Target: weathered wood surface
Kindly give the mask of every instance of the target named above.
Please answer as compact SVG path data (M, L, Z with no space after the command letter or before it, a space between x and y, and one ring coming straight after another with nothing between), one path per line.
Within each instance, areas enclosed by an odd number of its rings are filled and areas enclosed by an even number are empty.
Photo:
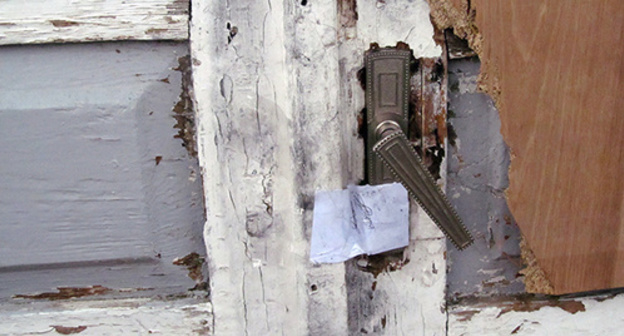
M184 292L195 285L185 267L173 265L173 260L193 252L205 255L201 237L204 220L201 182L197 159L190 156L178 134L181 130L174 127L182 110L174 111L188 87L184 87L181 60L185 61L189 52L187 43L161 43L125 42L100 44L4 46L0 49L0 155L5 158L0 170L0 301L21 301L9 299L14 295L56 291L55 287L80 287L100 285L112 288L156 288L159 294Z
M10 306L10 311L0 309L0 335L59 335L78 334L82 336L99 335L210 335L211 307L209 302L199 302L194 299L187 299L172 301L158 301L150 299L117 299L119 300L69 301L63 302L30 304L19 307Z
M501 113L502 133L512 152L512 161L509 175L510 185L507 194L510 207L547 280L529 288L541 292L566 293L624 286L623 239L624 228L622 183L621 174L624 169L624 115L621 111L624 63L621 56L624 51L624 3L617 0L597 2L580 2L571 7L566 1L499 1L479 0L463 2L464 8L454 13L469 13L467 24L451 14L450 25L456 25L456 31L467 33L485 66L481 76L483 87L494 96Z
M288 1L256 2L242 1L194 3L191 31L195 87L198 105L199 153L203 174L207 206L206 243L208 249L215 333L277 334L288 330L296 334L333 335L360 333L362 329L379 334L443 334L445 326L444 299L444 238L421 211L414 209L413 240L406 253L410 261L402 271L379 274L376 281L371 274L356 270L345 277L345 265L311 265L308 254L314 192L319 189L338 189L361 180L363 171L362 143L357 137L357 117L364 104L364 95L356 76L363 63L363 54L372 41L386 46L405 40L415 51L416 57L440 55L441 49L435 45L426 2L358 3L356 15L352 2ZM365 300L375 281L376 299L363 310L352 309Z
M308 244L314 189L319 188L340 188L345 184L347 172L343 169L346 152L340 151L343 135L352 133L341 121L348 118L337 110L338 86L336 30L336 7L328 2L317 2L309 9L289 1L254 2L246 1L194 1L191 33L198 116L199 157L203 172L207 213L205 233L214 311L214 330L216 334L265 335L287 332L298 334L346 334L347 320L343 265L313 266L308 261Z
M363 258L347 263L349 315L349 333L355 335L368 333L376 335L445 335L444 295L446 282L445 263L446 239L414 201L411 205L410 245L402 254L391 257L367 259ZM363 53L373 41L382 46L394 46L399 40L407 43L413 49L415 58L435 58L442 55L442 48L435 44L433 28L429 19L429 9L424 1L407 2L401 1L389 1L385 3L361 1L357 5L358 19L352 38L344 40L341 52L341 60L346 70L343 79L351 89L352 94L347 96L351 101L349 109L358 111L364 106L364 102L349 97L354 96L363 99L363 92L355 78L355 74L362 66ZM412 81L412 100L418 103L415 113L418 128L426 133L425 148L435 147L436 141L430 137L436 124L436 114L445 114L446 102L446 92L440 92L439 81L437 91L426 80L428 67L422 62ZM441 175L445 175L446 168L444 163Z
M43 0L34 1L3 0L0 4L0 45L15 44L129 40L184 40L188 38L189 0L136 0L132 1L114 0Z
M498 298L484 299L480 302L463 303L449 307L448 326L448 336L510 335L567 335L571 336L600 335L620 335L624 322L624 318L622 314L622 308L624 304L624 295L599 295L580 298L562 298L504 299Z

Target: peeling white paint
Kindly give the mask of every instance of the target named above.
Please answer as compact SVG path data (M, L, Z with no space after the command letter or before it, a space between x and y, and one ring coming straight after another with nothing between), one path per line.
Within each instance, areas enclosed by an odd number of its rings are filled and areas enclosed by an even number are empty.
M357 1L358 14L357 33L360 38L362 50L368 49L368 43L376 42L381 46L394 46L400 41L407 43L414 52L415 58L426 57L440 57L443 50L433 41L434 30L429 17L430 10L426 1L385 0L387 1Z
M211 313L212 308L210 302L200 302L196 299L187 299L171 301L165 301L146 299L118 299L116 300L90 301L69 301L54 303L29 303L4 306L0 313L0 335L52 335L57 334L52 326L73 327L85 326L84 331L80 332L79 336L101 335L210 335Z
M0 2L0 45L17 44L128 40L183 40L188 38L188 0L136 0L132 1L116 0L57 0L37 1L5 0Z
M343 265L312 267L309 263L307 237L309 228L313 193L316 188L339 188L344 184L340 168L344 166L335 140L344 134L342 122L326 122L336 118L338 93L335 30L336 10L331 1L315 2L314 7L300 8L290 2L207 1L193 3L192 48L195 61L194 76L198 110L199 157L203 170L207 209L206 240L215 315L214 326L216 334L278 334L289 331L301 334L325 330L330 334L345 334L347 323ZM234 26L238 34L230 36Z
M277 334L288 330L297 334L326 335L348 335L348 320L357 317L347 315L347 302L357 302L357 297L348 297L344 264L313 266L307 261L314 192L318 189L334 189L358 182L363 176L363 147L357 136L357 115L364 106L364 93L357 80L357 72L362 66L364 52L371 42L392 45L404 40L414 49L416 57L441 55L441 49L435 45L427 4L422 0L411 2L389 1L381 7L369 2L358 2L359 19L354 27L340 27L336 2L329 0L301 2L284 1L253 2L241 1L193 2L191 33L198 114L199 154L206 194L207 220L205 235L210 268L215 333L252 334ZM380 326L385 315L386 334L413 334L414 330L422 330L427 334L442 334L444 330L444 238L423 213L414 210L412 243L407 251L410 261L402 271L379 275L378 293L383 293L375 303L374 314L362 320L362 325ZM415 313L422 318L413 320Z
M534 311L505 311L501 308L496 306L484 307L471 307L470 305L451 308L449 315L449 336L492 335L542 335L546 336L555 335L578 336L597 335L621 335L624 324L624 316L621 309L624 305L624 295L619 295L611 299L592 298L578 299L584 306L585 310L572 313L558 307L546 306Z

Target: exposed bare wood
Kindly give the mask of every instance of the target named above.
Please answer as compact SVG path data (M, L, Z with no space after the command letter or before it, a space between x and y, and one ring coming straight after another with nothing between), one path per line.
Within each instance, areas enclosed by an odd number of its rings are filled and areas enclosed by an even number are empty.
M433 16L439 24L450 26L465 36L480 55L484 66L481 76L482 88L492 95L500 109L503 135L512 152L508 198L511 209L527 241L552 288L552 293L564 293L624 286L624 239L620 238L624 232L622 172L624 168L624 115L621 110L624 62L621 56L624 51L624 3L616 0L597 2L580 2L571 7L566 1L507 1L473 0L468 11L432 2L437 12Z
M138 0L134 1L112 0L67 0L35 1L5 0L0 2L0 45L15 44L126 40L183 40L188 38L189 0Z

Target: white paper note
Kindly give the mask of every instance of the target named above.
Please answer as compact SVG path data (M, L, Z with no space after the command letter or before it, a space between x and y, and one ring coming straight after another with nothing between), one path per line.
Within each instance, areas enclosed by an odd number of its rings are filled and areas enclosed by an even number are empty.
M326 191L317 191L315 197L310 258L313 263L335 263L344 261L361 254L375 254L407 246L409 242L409 202L407 192L401 184L397 183L371 186L348 186L346 190Z

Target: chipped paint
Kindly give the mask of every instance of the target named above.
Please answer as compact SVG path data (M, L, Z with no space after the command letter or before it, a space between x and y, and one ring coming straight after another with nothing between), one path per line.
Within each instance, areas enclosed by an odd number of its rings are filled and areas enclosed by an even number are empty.
M28 299L43 300L41 299L54 300L61 300L73 298L77 298L89 296L94 296L107 294L113 291L109 288L98 285L87 287L61 287L57 288L58 292L46 292L38 294L18 294L13 297L15 298Z
M182 146L186 148L190 156L197 157L197 148L195 130L195 115L194 104L192 96L193 92L193 87L191 63L191 58L189 54L178 58L178 66L174 70L178 71L182 74L182 78L181 82L182 88L178 101L172 109L176 123L173 127L178 129L178 134L174 137L182 140Z
M98 285L86 287L58 287L56 292L46 292L35 294L17 294L12 297L15 299L46 300L53 301L89 297L113 294L124 294L140 292L153 292L154 288L147 287L129 288L118 288L114 289Z
M80 23L75 21L65 20L49 20L50 23L55 27L66 27L80 25Z
M53 0L42 2L35 2L16 0L6 0L2 2L0 13L0 45L11 45L31 43L51 43L124 40L184 40L188 38L189 0L136 0L132 1L112 0L89 0L75 1Z
M481 66L477 58L452 60L449 64L449 115L452 111L453 118L449 117L449 124L454 134L454 146L449 147L448 179L447 193L453 195L450 200L476 239L474 246L459 253L454 250L449 251L449 297L453 299L464 296L484 296L524 293L523 277L519 272L522 267L519 244L520 236L519 229L509 212L504 194L507 184L507 169L509 162L509 153L500 133L500 119L498 113L489 97L479 92L477 86L477 77Z
M189 290L208 290L208 284L204 280L203 269L205 262L205 258L200 256L197 252L193 252L181 258L177 258L173 260L173 265L184 266L187 268L189 278L193 279L196 283L195 287L194 287Z
M621 308L624 303L624 294L615 295L607 293L574 298L537 296L529 295L516 298L488 298L465 300L449 307L448 336L493 335L513 334L518 335L613 335L620 334L624 321L621 315Z
M75 300L48 302L31 302L26 305L22 303L17 305L6 304L0 305L0 334L20 336L33 335L52 335L56 334L75 335L205 335L211 335L210 322L212 318L212 307L210 303L202 299L192 298L173 300L161 300L145 298L133 298L135 299L95 300Z
M338 18L340 27L338 31L340 36L338 37L341 39L345 39L346 40L355 38L357 32L356 27L358 19L357 4L357 0L339 0L338 3Z
M83 326L71 327L56 325L52 325L51 327L58 333L64 335L77 334L87 329L87 326Z

